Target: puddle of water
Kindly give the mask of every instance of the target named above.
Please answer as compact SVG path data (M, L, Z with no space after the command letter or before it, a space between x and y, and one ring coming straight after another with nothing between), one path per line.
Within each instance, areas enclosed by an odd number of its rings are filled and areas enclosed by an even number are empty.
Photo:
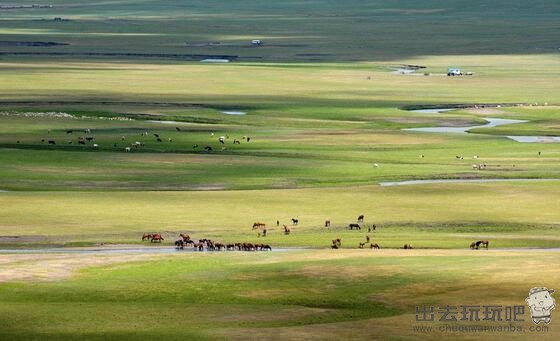
M246 112L238 111L222 111L223 114L230 115L246 115Z
M378 185L386 187L390 186L416 185L428 184L451 183L481 183L504 182L532 182L555 181L559 181L560 179L526 179L520 178L522 179L444 179L422 180L412 180L404 181L386 182L382 182Z
M458 110L455 108L441 108L439 109L426 109L410 110L410 112L418 113L421 114L438 114L448 112L455 110Z
M153 123L170 124L185 124L186 122L173 121L157 120L146 120L146 122Z
M556 143L560 142L560 136L507 136L508 138L518 142L525 143Z
M417 71L416 69L400 68L392 72L394 74L411 74L416 72Z
M409 131L425 132L438 133L449 133L464 134L469 132L470 130L478 128L490 128L500 126L528 122L524 120L502 119L496 118L484 118L487 122L486 124L482 125L462 127L436 127L414 128L408 128L402 130Z

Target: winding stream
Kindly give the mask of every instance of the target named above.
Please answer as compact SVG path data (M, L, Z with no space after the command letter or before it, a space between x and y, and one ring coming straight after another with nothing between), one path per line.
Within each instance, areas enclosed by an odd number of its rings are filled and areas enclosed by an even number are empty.
M408 131L436 133L443 133L464 134L469 133L471 129L485 128L489 128L513 124L530 122L526 120L505 119L497 118L484 118L487 122L485 125L480 125L461 127L433 127L411 128L406 128L401 130ZM521 143L560 143L560 136L502 136ZM449 112L459 108L429 108L427 109L409 110L412 112L422 114L437 114Z

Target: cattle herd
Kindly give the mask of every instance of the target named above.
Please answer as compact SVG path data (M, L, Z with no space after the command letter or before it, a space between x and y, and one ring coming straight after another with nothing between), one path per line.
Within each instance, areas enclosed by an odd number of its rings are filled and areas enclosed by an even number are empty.
M271 246L267 244L244 242L230 243L226 244L208 239L204 239L194 240L188 235L181 233L175 243L175 248L179 250L184 250L185 248L192 247L194 251L272 251ZM145 233L142 237L142 241L149 241L152 243L161 243L164 239L160 233ZM369 235L365 235L365 241L357 243L359 248L381 249L380 245L372 241ZM258 237L266 237L267 233L266 224L262 222L253 222L252 230L259 230ZM480 240L470 243L470 249L477 250L481 248L488 249L489 244L489 240ZM351 230L361 230L364 220L364 215L360 215L355 223L351 223L345 228ZM331 245L331 249L338 249L342 247L342 238L332 239ZM283 225L283 235L290 235L291 230L287 225ZM367 232L371 232L376 230L376 224L370 224ZM411 244L405 243L402 248L407 250L414 249ZM292 224L294 226L299 225L299 219L291 218ZM325 227L331 227L331 220L325 220ZM276 226L280 227L280 221L276 220Z

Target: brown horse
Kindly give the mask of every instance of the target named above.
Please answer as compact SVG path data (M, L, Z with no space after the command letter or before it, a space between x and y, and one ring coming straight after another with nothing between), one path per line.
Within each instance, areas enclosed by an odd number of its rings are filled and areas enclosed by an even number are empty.
M267 225L261 222L255 222L253 225L253 230L255 229L267 227L265 226Z
M162 234L157 233L155 234L153 234L151 240L152 243L158 242L160 243L165 239L160 235Z
M470 245L470 249L477 249L477 247L476 242L472 242Z
M380 249L380 246L376 243L372 243L370 246L371 249Z
M144 233L142 237L142 241L149 240L151 239L153 235L152 234Z
M482 240L481 242L481 246L487 249L488 249L489 243L489 241L487 240Z
M184 242L191 240L190 236L188 235L186 235L182 233L178 236L180 237L184 240L182 241L186 241Z

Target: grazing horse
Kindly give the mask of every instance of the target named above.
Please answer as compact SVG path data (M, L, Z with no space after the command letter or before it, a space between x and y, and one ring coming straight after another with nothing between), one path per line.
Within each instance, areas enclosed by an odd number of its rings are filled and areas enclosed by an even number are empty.
M470 244L471 249L475 249L477 250L481 247L488 249L489 241L485 240L481 240L474 242Z
M337 249L341 247L341 238L337 238L337 239L332 240L332 247L333 249Z
M363 222L364 218L364 215L363 214L359 216L357 220L359 222Z
M261 251L272 251L272 249L270 245L266 244L262 245L261 246Z
M377 243L373 243L370 245L370 249L380 249L380 247Z
M403 250L404 249L413 249L413 246L410 244L404 244Z
M476 243L477 242L472 242L470 245L470 249L474 249L477 248Z
M191 239L189 235L186 235L182 233L178 236L181 237L183 241L187 241Z
M348 228L351 230L355 229L354 228L358 230L358 229L362 230L361 229L360 225L355 223L352 223L348 225Z
M331 223L331 221L330 220L326 220L325 223L325 227L330 227Z
M176 250L177 249L183 250L185 246L185 244L183 240L184 239L179 239L175 241Z
M293 225L298 225L299 221L298 219L294 218L290 219L292 220Z
M286 225L283 225L284 233L285 235L289 235L291 231Z
M252 227L253 231L255 229L267 227L265 226L267 225L261 222L255 222L253 225L253 229Z
M153 235L152 234L144 233L142 237L142 241L148 240L152 239Z
M153 243L157 242L160 243L165 239L160 235L162 234L157 233L152 235L151 242Z

